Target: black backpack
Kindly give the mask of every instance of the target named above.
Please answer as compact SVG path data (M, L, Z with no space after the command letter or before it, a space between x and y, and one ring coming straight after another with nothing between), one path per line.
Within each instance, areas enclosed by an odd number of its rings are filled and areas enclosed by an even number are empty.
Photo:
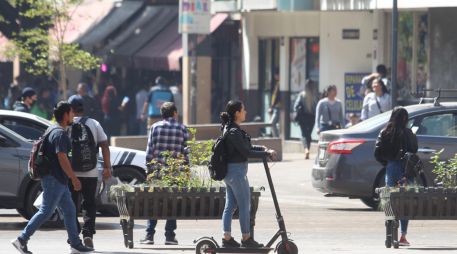
M55 128L50 130L49 130L43 134L40 138L33 143L33 146L31 151L29 160L28 165L28 173L31 179L36 181L40 180L44 176L50 173L51 162L45 154L45 148L49 141L47 140L52 131L59 128Z
M226 137L229 131L229 129L218 138L212 148L212 153L208 164L208 168L210 176L213 180L220 181L224 179L227 173L227 155L225 143Z
M69 156L71 160L72 167L74 171L82 172L86 172L91 170L95 168L97 164L98 152L98 147L95 142L94 137L89 127L85 124L88 118L83 116L78 122L73 123L70 129L70 137L72 146L71 151L71 156Z

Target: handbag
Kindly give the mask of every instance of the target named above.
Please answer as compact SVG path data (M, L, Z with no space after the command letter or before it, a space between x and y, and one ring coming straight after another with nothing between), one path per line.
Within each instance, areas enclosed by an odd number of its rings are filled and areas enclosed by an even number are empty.
M332 116L331 118L331 112L328 105L327 104L327 108L329 117L331 124L329 124L329 128L332 129L341 129L341 123L337 122L335 123L332 121L331 120Z

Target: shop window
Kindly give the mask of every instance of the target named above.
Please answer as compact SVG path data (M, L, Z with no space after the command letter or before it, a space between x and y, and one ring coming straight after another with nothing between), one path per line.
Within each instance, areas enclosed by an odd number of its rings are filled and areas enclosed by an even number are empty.
M317 87L319 87L319 38L313 38L290 38L290 71L289 75L290 101L290 105L291 119L293 119L294 103L300 92L304 90L306 80L311 79L315 82ZM301 138L301 131L297 123L290 123L290 138ZM314 138L317 138L314 133Z
M428 17L428 13L418 12L401 12L399 15L398 38L398 62L397 71L398 99L400 104L408 104L415 95L416 94L421 94L427 86L428 75L429 71L429 61L428 52L429 48ZM391 31L388 32L387 36L391 37ZM391 26L388 28L390 30Z

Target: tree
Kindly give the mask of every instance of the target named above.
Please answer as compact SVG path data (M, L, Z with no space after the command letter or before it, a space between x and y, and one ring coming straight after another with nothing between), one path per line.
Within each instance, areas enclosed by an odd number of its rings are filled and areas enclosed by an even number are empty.
M65 42L65 38L70 20L83 0L0 0L0 10L3 7L7 8L12 12L5 15L6 11L0 11L0 18L3 17L0 21L0 30L14 42L14 49L8 53L19 56L20 61L25 64L25 70L30 73L36 75L46 75L53 78L58 82L63 94L63 98L67 99L67 87L66 76L67 68L71 67L78 70L87 71L96 68L99 64L99 59L88 52L81 49L78 44Z

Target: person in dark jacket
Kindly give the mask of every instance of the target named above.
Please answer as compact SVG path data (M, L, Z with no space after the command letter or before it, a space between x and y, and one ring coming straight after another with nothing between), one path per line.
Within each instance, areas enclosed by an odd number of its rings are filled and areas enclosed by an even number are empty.
M396 107L392 112L390 119L385 128L380 133L377 139L375 147L375 156L376 160L386 167L386 172L385 181L387 187L396 187L402 185L412 179L406 179L405 175L405 171L402 166L401 159L406 152L416 153L418 150L417 136L407 127L408 119L408 112L402 107ZM400 246L408 246L410 245L406 238L408 224L408 220L400 220L401 231Z
M22 90L21 100L20 101L16 101L14 105L13 106L13 110L16 111L24 112L29 113L33 105L37 100L37 95L36 91L32 88L31 87L27 87Z
M263 146L252 146L250 137L245 131L240 128L240 124L245 120L247 111L241 101L232 100L227 103L226 112L221 113L222 129L224 133L228 132L225 141L225 146L227 154L228 169L227 174L224 179L227 188L226 195L226 202L222 218L224 235L222 241L222 247L240 247L240 245L231 235L231 225L233 213L238 205L239 217L242 235L241 247L249 247L253 248L260 247L264 246L256 242L250 234L250 202L251 200L249 183L247 177L247 172L248 166L247 161L249 157L262 158L268 156L273 159L277 156L275 150L270 150Z

